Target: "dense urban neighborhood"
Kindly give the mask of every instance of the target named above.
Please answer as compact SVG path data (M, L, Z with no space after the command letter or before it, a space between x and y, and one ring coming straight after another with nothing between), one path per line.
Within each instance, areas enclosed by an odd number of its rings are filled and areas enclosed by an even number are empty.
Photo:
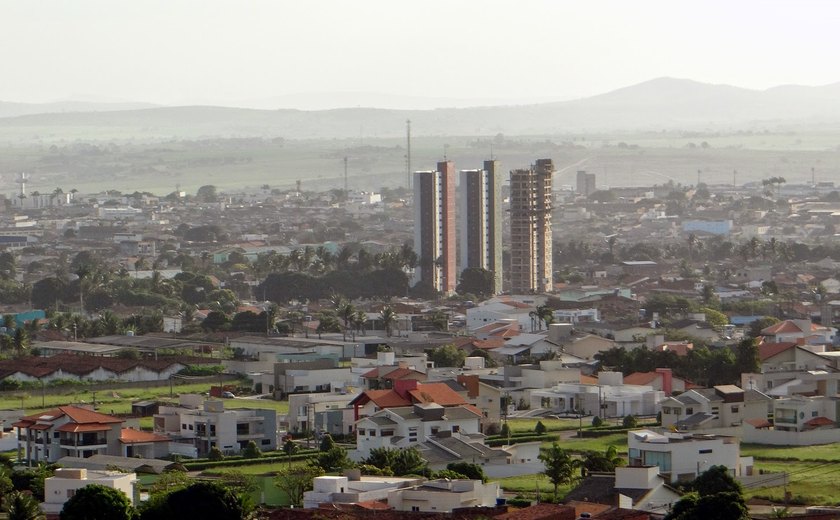
M597 185L595 174L578 171L574 185L559 184L550 158L503 175L499 160L457 172L451 159L413 174L412 187L369 192L258 188L236 191L205 185L193 193L88 193L58 187L46 194L27 190L25 174L0 211L0 298L3 320L0 337L4 465L0 492L18 507L39 507L48 517L81 518L107 494L108 518L167 518L206 506L213 518L333 518L404 514L509 520L541 518L836 518L838 448L840 253L835 241L840 195L832 183L788 184L782 176L747 185L665 184L625 189Z

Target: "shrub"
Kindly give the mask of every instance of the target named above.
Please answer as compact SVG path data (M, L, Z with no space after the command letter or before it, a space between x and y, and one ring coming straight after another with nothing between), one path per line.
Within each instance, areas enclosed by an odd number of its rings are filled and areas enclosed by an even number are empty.
M603 420L598 416L594 416L592 420L592 426L594 427L598 427L602 426L603 422Z
M638 422L635 416L633 415L628 415L623 418L623 419L622 423L625 428L635 428L638 426Z
M545 434L547 430L546 426L540 421L539 420L535 426L534 431L534 432L540 435Z
M208 454L208 460L213 461L222 461L225 457L221 450L215 446L211 448Z

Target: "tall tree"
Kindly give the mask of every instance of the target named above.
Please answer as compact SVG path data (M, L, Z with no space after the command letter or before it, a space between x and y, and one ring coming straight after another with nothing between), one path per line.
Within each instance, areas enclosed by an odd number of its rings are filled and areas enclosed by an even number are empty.
M581 465L581 461L572 457L567 451L563 449L556 442L550 447L542 451L539 456L545 467L542 473L548 477L554 487L554 494L556 497L559 485L574 483L577 477L577 470Z
M44 513L41 511L39 503L32 495L24 492L16 491L5 497L3 501L4 504L3 509L6 511L8 520L42 520L46 518Z
M275 486L287 495L291 505L297 507L302 506L303 496L306 491L312 490L313 482L313 478L323 475L323 471L320 467L311 465L304 466L281 468L277 471L274 480Z
M386 332L387 337L391 337L392 333L392 329L397 320L397 315L389 306L385 306L380 312L380 319Z
M60 520L131 520L134 515L134 510L129 499L122 491L96 484L92 484L76 490L75 494L65 503L60 514Z

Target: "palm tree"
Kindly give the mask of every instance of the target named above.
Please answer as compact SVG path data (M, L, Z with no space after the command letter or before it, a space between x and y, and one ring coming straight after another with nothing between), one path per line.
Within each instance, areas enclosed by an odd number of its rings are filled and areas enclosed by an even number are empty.
M397 315L389 306L385 306L380 312L380 319L386 332L387 337L391 337L392 333L392 328L397 320Z
M531 327L530 331L533 332L535 331L537 320L539 315L536 309L528 313L529 317L531 321Z
M343 321L344 326L342 330L343 337L343 341L346 341L346 333L354 317L356 310L354 306L350 302L346 301L342 301L338 307L338 314ZM353 339L355 342L355 332L353 335Z
M4 500L4 509L7 513L8 520L42 520L46 517L41 510L38 501L30 494L17 491L10 494Z
M365 327L367 320L367 314L362 310L357 310L353 318L353 323L356 330L364 337L366 331Z

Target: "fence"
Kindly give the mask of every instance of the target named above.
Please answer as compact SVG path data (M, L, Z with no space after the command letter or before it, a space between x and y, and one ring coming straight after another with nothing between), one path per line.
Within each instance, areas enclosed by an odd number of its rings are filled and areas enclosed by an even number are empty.
M0 397L17 398L24 393L32 395L42 394L49 395L58 395L81 391L89 391L93 392L134 388L139 388L143 389L171 385L175 387L182 385L208 383L210 384L238 380L238 376L229 374L206 376L179 376L168 379L141 381L111 381L99 383L86 383L76 386L67 385L57 386L45 386L41 388L32 388L0 391Z

